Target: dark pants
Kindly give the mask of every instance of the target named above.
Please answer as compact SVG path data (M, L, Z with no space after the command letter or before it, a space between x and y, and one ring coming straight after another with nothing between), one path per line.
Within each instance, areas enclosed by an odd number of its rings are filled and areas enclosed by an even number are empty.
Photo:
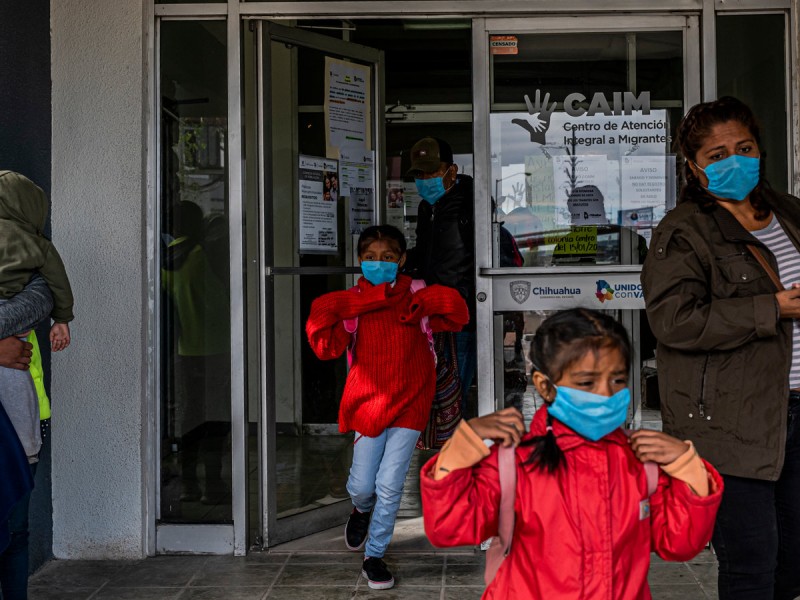
M800 396L793 393L789 407L785 462L779 480L775 482L728 476L723 476L725 488L712 539L719 563L718 587L720 600L770 600L790 600L800 595Z
M30 492L17 502L9 516L10 543L0 556L0 599L5 600L27 600L27 586L29 567L28 545L29 539L29 527L28 523ZM35 474L36 463L30 465L32 474Z

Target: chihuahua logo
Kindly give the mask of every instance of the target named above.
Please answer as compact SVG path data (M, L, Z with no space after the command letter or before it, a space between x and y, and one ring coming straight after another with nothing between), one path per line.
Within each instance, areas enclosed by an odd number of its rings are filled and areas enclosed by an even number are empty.
M524 99L531 119L529 120L517 118L511 120L512 123L521 127L530 133L530 141L536 143L543 145L547 144L546 137L546 133L549 128L551 115L557 105L556 101L549 105L550 94L546 93L542 102L540 90L536 89L535 102L532 103L528 95L524 95Z
M512 281L509 285L512 298L519 304L524 304L530 295L531 285L529 281Z

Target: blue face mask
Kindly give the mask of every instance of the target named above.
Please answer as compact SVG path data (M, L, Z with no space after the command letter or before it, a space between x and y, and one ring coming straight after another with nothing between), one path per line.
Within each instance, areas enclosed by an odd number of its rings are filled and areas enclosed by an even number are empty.
M385 283L391 283L397 278L398 268L398 263L385 261L361 261L361 269L364 277L374 285L379 285Z
M444 196L446 192L443 181L443 177L433 177L435 178L423 179L415 179L415 181L418 192L423 199L433 205L438 200Z
M624 424L627 416L627 411L630 400L630 390L626 387L610 397L562 386L557 386L555 401L548 406L548 413L581 435L593 441L597 441Z
M709 164L704 170L694 163L701 170L705 173L709 180L708 191L718 197L740 201L744 200L756 186L759 182L760 168L760 158L748 157L740 155L733 155L720 161Z

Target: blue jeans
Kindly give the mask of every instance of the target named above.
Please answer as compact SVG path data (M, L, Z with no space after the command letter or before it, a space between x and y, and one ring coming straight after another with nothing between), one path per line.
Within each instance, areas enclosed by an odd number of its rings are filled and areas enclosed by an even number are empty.
M5 600L27 600L27 586L29 567L28 545L29 539L29 525L28 521L30 498L30 491L13 508L9 517L9 527L11 538L9 545L0 556L0 599ZM36 463L30 465L32 475L35 475Z
M373 510L365 551L367 557L383 557L392 537L397 513L400 505L405 479L420 431L403 428L389 428L376 437L367 437L356 432L354 445L353 460L347 484L347 490L355 507L362 512Z
M790 403L789 407L785 462L778 482L767 481L723 475L725 487L712 539L719 563L718 587L720 600L740 599L765 600L791 600L800 594L800 479L800 401Z

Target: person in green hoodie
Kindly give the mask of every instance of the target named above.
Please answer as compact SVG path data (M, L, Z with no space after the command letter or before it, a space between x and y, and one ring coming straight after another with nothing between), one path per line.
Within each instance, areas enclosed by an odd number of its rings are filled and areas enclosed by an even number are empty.
M0 299L8 299L21 292L37 272L43 277L53 295L54 305L51 316L54 322L49 333L52 351L61 351L70 344L71 336L68 323L74 319L73 308L74 300L64 264L54 245L43 233L49 208L49 202L44 192L29 179L18 173L0 169L0 241Z

